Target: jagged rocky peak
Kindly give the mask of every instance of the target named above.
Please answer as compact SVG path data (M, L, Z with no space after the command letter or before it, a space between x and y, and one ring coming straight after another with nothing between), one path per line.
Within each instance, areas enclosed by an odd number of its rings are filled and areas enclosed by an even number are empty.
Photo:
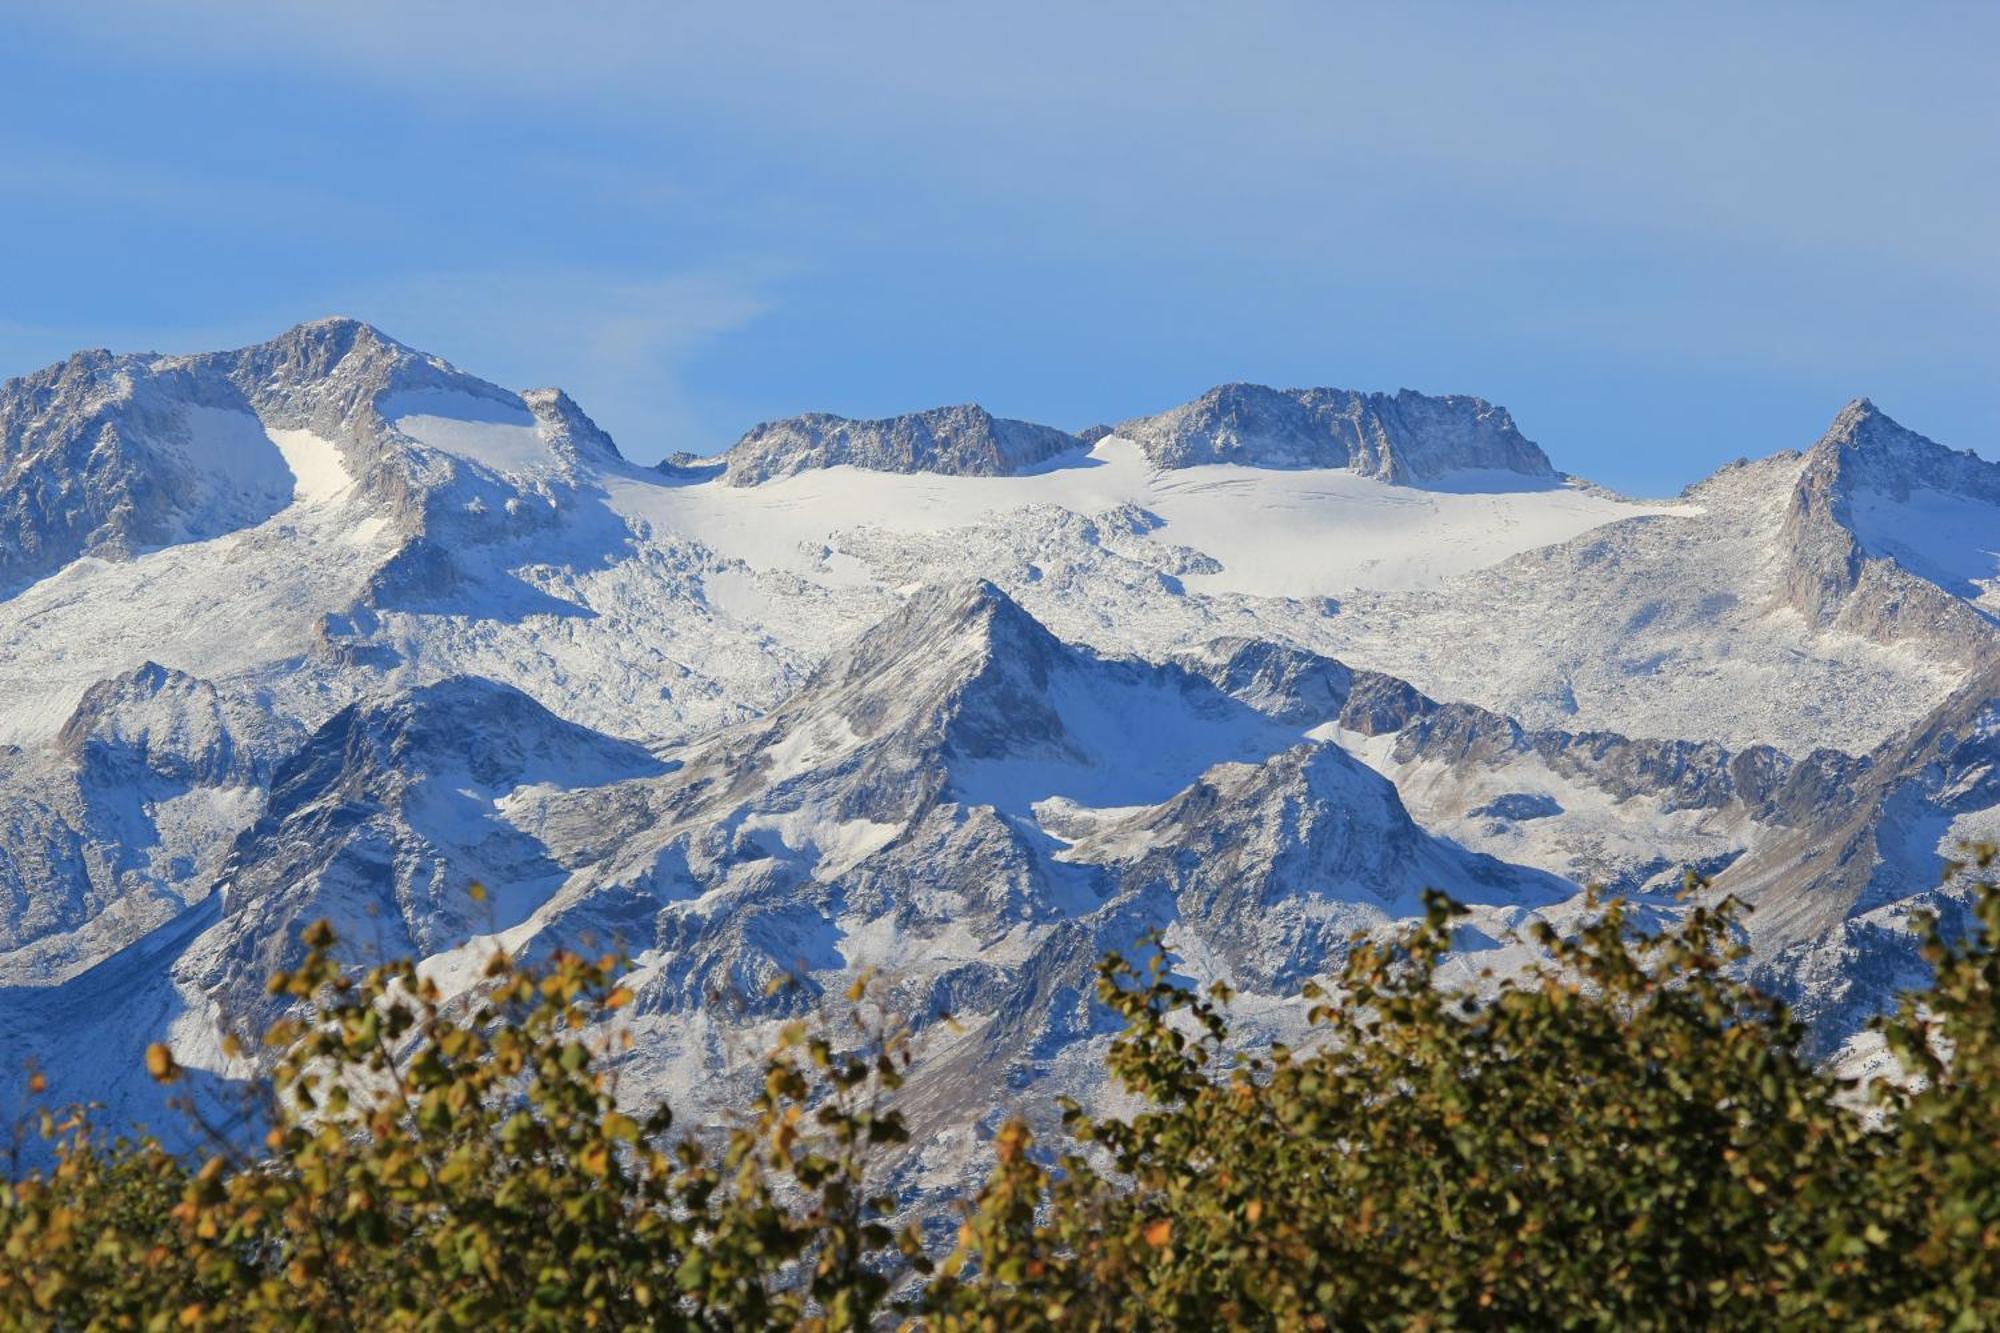
M126 560L155 547L205 540L259 524L294 503L338 496L375 502L413 531L424 528L427 498L463 472L446 458L513 475L551 474L619 458L611 438L559 389L519 394L462 372L358 319L336 317L303 323L268 341L232 351L172 356L82 351L61 364L0 385L0 597L84 555ZM465 507L462 493L443 503L448 511Z
M363 321L349 317L332 317L303 323L269 341L236 351L186 358L187 364L217 369L238 385L266 424L311 430L328 440L374 442L399 413L397 400L458 398L485 405L488 412L527 414L519 395L456 369L442 358L416 350Z
M995 416L976 404L943 407L876 420L857 420L818 412L758 425L742 437L725 455L725 479L732 485L751 485L811 469L850 465L870 470L901 473L929 472L968 476L1008 476L1081 446L1077 437L1056 428Z
M86 553L117 560L150 546L213 536L261 521L292 501L294 476L264 434L241 389L224 376L160 357L81 352L60 365L0 385L0 597Z
M527 390L520 399L542 428L553 449L579 459L593 453L616 459L623 457L612 439L563 389L551 387Z
M1542 450L1520 434L1507 410L1481 399L1462 395L1430 396L1405 389L1393 395L1327 388L1285 389L1239 383L1219 386L1180 408L1119 424L1116 434L1139 443L1155 466L1167 469L1220 462L1279 468L1344 467L1390 483L1419 484L1464 471L1504 471L1541 479L1557 475Z
M1991 555L1992 533L2000 530L2000 466L1969 452L1954 451L1901 426L1863 397L1849 402L1806 454L1789 499L1779 540L1785 559L1784 602L1816 625L1835 625L1887 644L1917 632L1969 665L1993 654L1996 635L1989 617L2000 604L2000 584Z
M999 656L1043 671L1065 648L1045 627L991 581L981 580L930 585L918 590L899 611L869 629L831 657L821 674L838 678L865 679L893 663L908 662L926 671L955 672L960 664Z
M1837 477L1843 489L1866 488L1905 498L1912 489L1930 489L2000 503L2000 463L1986 461L1970 450L1955 451L1901 425L1864 396L1846 404L1807 455L1807 477Z
M992 582L980 580L927 586L914 594L904 606L831 655L800 694L776 715L779 728L790 725L794 713L838 712L858 735L869 736L900 731L937 740L951 739L956 750L970 754L1007 750L1009 734L1018 740L1046 739L1062 730L1045 696L1047 681L1071 651Z

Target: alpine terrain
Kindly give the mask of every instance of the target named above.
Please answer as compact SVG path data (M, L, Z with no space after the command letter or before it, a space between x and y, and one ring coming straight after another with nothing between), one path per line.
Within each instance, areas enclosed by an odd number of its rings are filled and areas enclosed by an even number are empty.
M248 1070L222 1039L273 1014L263 978L298 957L301 926L328 917L358 952L417 956L447 990L471 985L496 941L530 958L562 944L623 948L638 1034L619 1086L698 1113L779 1023L874 967L923 1033L910 1190L962 1185L991 1129L1031 1085L1096 1097L1111 1018L1092 998L1097 958L1158 931L1180 974L1230 980L1244 1021L1274 1033L1301 1026L1300 986L1334 967L1352 936L1409 918L1430 886L1472 905L1451 965L1465 979L1526 957L1525 923L1576 921L1594 884L1671 915L1688 867L1749 902L1755 974L1795 1002L1827 1059L1869 1059L1862 1021L1924 970L1903 922L1917 906L1956 910L1939 870L1961 839L2000 834L2000 465L1932 442L1857 398L1807 447L1737 462L1666 500L1631 500L1559 471L1503 408L1474 397L1227 384L1158 414L1074 434L955 405L872 422L816 414L756 426L723 454L634 462L560 389L503 390L352 319L324 319L241 351L182 356L89 351L0 387L0 1051L59 1090L168 1127L141 1053L156 1040L218 1087Z

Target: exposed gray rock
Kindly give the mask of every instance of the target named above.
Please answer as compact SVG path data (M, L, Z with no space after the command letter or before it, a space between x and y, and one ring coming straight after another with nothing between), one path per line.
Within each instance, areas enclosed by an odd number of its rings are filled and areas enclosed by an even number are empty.
M523 505L520 485L465 477L465 466L419 447L398 432L384 410L406 395L449 395L484 407L494 418L539 424L556 465L618 459L616 446L567 396L551 388L518 395L461 372L354 319L335 318L305 323L266 343L236 351L179 357L82 351L63 363L0 386L0 596L88 554L118 561L158 546L210 538L261 523L293 501L294 479L268 430L308 430L337 447L360 492L413 538L447 525L459 540L512 536L548 514L545 494ZM491 516L481 523L467 522L467 513Z
M589 853L574 847L559 860L542 838L498 816L495 801L547 782L598 786L657 773L663 765L641 747L560 720L522 692L480 678L453 678L340 711L276 769L262 816L241 833L217 878L223 889L224 939L205 962L200 980L211 992L228 992L234 1012L247 1015L263 1009L255 979L296 960L298 928L317 918L329 919L358 947L423 957L456 944L481 927L510 925ZM492 887L483 902L467 892L475 880Z
M996 417L975 404L939 408L878 420L856 420L818 412L756 426L725 454L725 477L733 485L751 485L811 469L850 465L870 470L901 473L929 472L968 476L1010 475L1079 447L1079 438L1056 428Z
M1394 395L1325 388L1279 390L1241 383L1219 386L1190 403L1161 414L1121 423L1115 433L1138 442L1156 466L1167 469L1219 462L1284 468L1345 467L1386 482L1421 485L1465 470L1498 470L1538 479L1554 479L1555 471L1540 448L1520 435L1507 411L1482 399L1457 395L1434 397L1403 389Z
M1562 805L1552 797L1542 793L1507 793L1469 811L1470 816L1513 822L1548 818L1562 814Z
M1869 551L1857 528L1855 506L1865 492L1907 501L1914 491L1930 490L2000 506L2000 465L1949 449L1900 426L1863 397L1848 403L1806 457L1782 527L1786 603L1816 624L1851 631L1885 642L1913 636L1953 647L1963 662L1976 663L2000 654L2000 634L1976 609L1890 557Z
M1949 928L1969 929L1963 887L1945 884L1950 837L2000 839L2000 664L1986 669L1918 725L1875 750L1858 779L1828 794L1813 810L1813 818L1743 859L1717 880L1717 891L1736 894L1756 908L1748 923L1760 955L1758 977L1791 999L1827 1050L1892 1001L1898 989L1923 983L1928 971L1917 956L1907 919L1914 909L1934 910Z

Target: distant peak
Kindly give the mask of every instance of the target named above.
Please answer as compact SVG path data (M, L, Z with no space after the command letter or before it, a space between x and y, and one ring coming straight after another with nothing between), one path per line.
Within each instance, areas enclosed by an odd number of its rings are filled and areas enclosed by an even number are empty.
M1886 422L1892 426L1897 424L1878 408L1869 397L1862 396L1851 399L1838 411L1824 434L1836 437L1851 434L1867 423L1878 420Z
M1905 428L1866 397L1856 397L1847 402L1834 417L1815 447L1854 450L1893 448L1915 442L1934 448L1942 448L1926 438Z
M904 619L912 623L1009 624L1016 630L1046 633L1042 626L998 585L986 578L929 585L915 594L905 606Z
M979 659L995 656L1048 661L1062 649L1053 634L992 581L981 579L928 584L914 593L900 609L862 634L849 651L854 661L867 664L870 672L896 660L935 664L946 652L943 645L976 645Z
M1989 462L1970 451L1956 451L1900 424L1866 397L1856 397L1843 406L1807 455L1808 477L1839 477L1842 487L1862 487L1902 495L1914 486L2000 502L2000 463Z
M726 454L726 478L734 485L751 485L813 469L846 465L882 472L985 476L1010 475L1079 446L1078 437L1050 426L997 417L975 402L934 408L893 417L862 420L818 412L761 424L744 435Z
M1521 435L1507 410L1480 398L1463 395L1434 396L1403 388L1393 395L1332 388L1276 389L1258 384L1235 382L1216 386L1193 401L1163 413L1122 423L1116 434L1139 443L1156 467L1173 468L1219 463L1278 468L1346 468L1391 483L1420 484L1462 471L1501 471L1552 479L1556 472L1540 448Z
M344 315L331 315L301 322L269 341L270 344L302 343L321 344L329 343L350 346L357 344L372 344L408 352L413 350L374 325L358 318Z

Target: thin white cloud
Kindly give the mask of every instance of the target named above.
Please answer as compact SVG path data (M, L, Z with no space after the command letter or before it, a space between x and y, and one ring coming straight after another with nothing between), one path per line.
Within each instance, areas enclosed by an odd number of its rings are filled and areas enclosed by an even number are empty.
M639 276L579 270L531 272L430 272L338 293L340 309L368 320L403 341L441 355L473 373L519 388L555 385L566 389L617 438L627 455L648 462L679 449L708 447L721 424L710 420L687 377L690 359L713 342L747 326L774 308L770 288L778 271L708 271Z
M472 374L518 389L562 386L617 439L627 456L648 463L680 449L709 450L745 422L715 419L690 377L689 361L715 341L744 328L774 308L769 290L781 271L769 268L752 271L708 271L635 276L582 270L531 272L427 272L351 287L280 309L250 312L221 323L84 328L0 320L0 379L38 369L82 347L109 346L113 351L203 352L260 342L305 319L340 313L364 319L410 345L444 357Z

